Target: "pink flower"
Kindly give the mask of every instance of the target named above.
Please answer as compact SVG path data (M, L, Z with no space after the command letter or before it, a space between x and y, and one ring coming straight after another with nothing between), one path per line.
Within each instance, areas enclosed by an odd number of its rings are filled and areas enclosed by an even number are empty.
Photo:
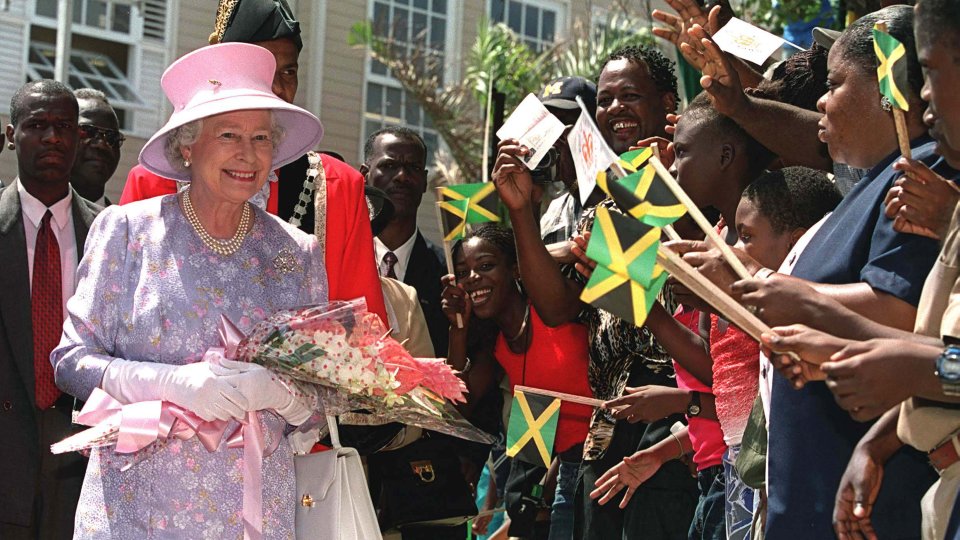
M194 466L195 461L191 458L188 458L185 463L186 467L192 469Z
M242 316L238 324L242 327L248 327L252 325L252 321L249 317L245 316Z
M194 520L197 522L204 522L204 516L200 513L198 512L194 514Z
M262 318L266 315L265 310L261 307L255 307L253 310L253 316L258 319Z
M218 261L217 257L211 255L209 256L208 257L208 262L213 263L219 262Z
M416 358L412 360L418 365L420 372L424 375L422 385L443 397L452 401L457 401L466 402L462 392L466 390L466 387L462 380L457 376L449 365L442 359Z
M156 522L156 528L160 529L161 530L165 530L167 522L165 518L163 518Z
M259 258L257 257L251 257L249 261L252 266L258 266L260 263Z

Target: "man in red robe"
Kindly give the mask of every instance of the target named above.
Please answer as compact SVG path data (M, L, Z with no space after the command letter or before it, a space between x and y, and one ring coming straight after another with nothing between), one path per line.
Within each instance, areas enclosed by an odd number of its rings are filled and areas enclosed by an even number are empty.
M325 252L325 261L331 300L348 300L365 296L369 311L377 314L386 323L387 319L381 286L373 255L374 248L364 190L364 178L360 173L342 161L325 154L319 154L323 175L317 177L315 190L309 193L309 202L300 203L309 166L308 155L275 171L278 180L269 182L269 195L266 199L266 210L312 234L316 233ZM215 31L210 37L211 43L228 42L246 42L266 48L274 54L277 64L273 87L274 94L292 104L298 85L298 59L302 44L299 25L285 0L241 0L234 3L220 0ZM177 192L177 181L156 176L139 165L130 170L119 205ZM318 225L314 202L322 211Z

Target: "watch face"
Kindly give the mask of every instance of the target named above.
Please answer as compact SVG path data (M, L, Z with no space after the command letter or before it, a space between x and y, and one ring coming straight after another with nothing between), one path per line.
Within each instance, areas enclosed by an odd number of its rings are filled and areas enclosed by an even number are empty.
M941 379L949 381L960 381L960 355L956 349L950 349L938 359L938 371Z
M689 415L694 416L699 414L701 410L699 406L695 405L690 405L687 410L688 414Z

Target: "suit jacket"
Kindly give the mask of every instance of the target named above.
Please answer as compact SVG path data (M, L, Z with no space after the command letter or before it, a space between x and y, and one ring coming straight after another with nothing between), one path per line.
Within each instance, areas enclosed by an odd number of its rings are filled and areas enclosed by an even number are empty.
M415 357L422 358L432 358L436 357L431 338L419 301L416 289L395 279L384 277L380 277L388 314L393 332L391 336L403 345L406 350Z
M39 411L35 405L35 392L31 311L31 294L26 243L20 199L17 189L17 182L13 182L7 187L0 189L0 273L3 277L3 285L0 289L0 431L3 441L0 445L0 485L0 522L29 526L33 519L33 506L38 487L37 480L41 452L49 453L49 447L44 447L38 427ZM78 254L82 253L87 233L101 207L82 198L74 190L72 202L72 212ZM50 410L62 412L63 431L70 430L71 410L68 406ZM63 455L67 462L86 461L78 454ZM83 468L79 468L80 476L70 481L82 482Z
M441 278L448 273L445 262L445 256L442 248L429 241L418 231L416 240L412 249L403 282L415 288L423 312L434 348L435 354L439 357L447 357L449 331L449 321L442 311L441 301L442 289Z

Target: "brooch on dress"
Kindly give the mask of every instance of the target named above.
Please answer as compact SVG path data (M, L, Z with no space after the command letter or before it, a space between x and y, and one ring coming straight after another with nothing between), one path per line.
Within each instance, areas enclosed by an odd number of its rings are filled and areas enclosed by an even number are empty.
M282 248L278 253L278 254L272 261L273 266L279 274L296 273L302 272L302 268L293 253L289 248Z

